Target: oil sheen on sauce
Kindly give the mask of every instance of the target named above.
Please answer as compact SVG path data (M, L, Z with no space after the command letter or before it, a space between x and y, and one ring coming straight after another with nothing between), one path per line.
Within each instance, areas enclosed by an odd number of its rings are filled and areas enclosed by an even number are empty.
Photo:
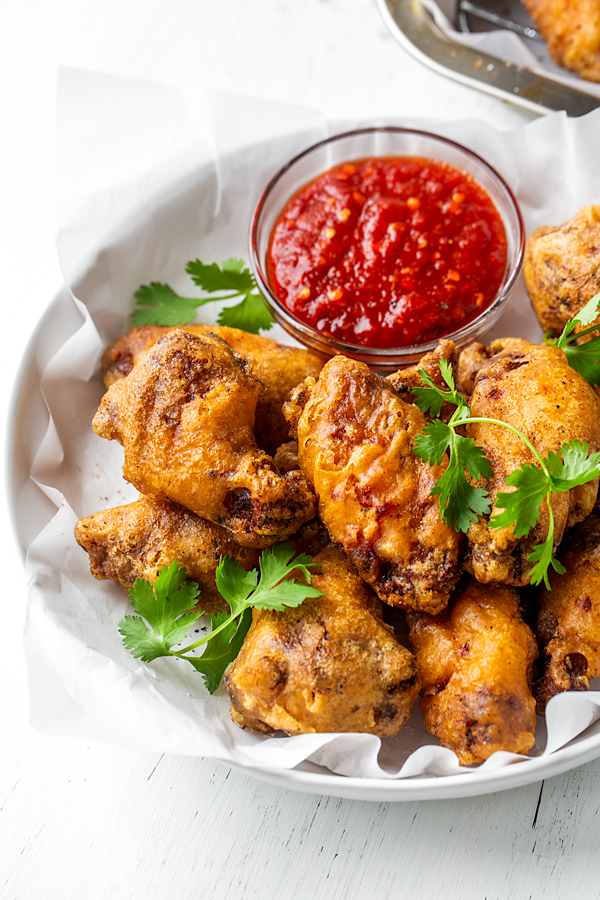
M416 157L366 159L338 165L307 184L292 197L278 217L271 236L267 261L268 278L277 297L299 320L332 338L367 347L404 347L438 339L469 323L491 304L502 281L507 261L506 233L500 216L487 192L469 175L443 162Z

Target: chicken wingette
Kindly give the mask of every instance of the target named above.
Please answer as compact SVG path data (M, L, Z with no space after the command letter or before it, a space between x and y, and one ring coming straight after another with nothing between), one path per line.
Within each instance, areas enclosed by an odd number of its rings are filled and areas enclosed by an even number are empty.
M388 380L370 371L366 365L338 355L326 364L318 380L308 379L296 389L284 411L297 437L300 467L314 487L318 500L319 515L334 542L340 542L364 579L374 588L381 600L393 606L436 613L443 609L459 574L459 536L442 521L437 498L430 491L448 463L431 467L414 455L414 441L427 423L416 405L402 401Z

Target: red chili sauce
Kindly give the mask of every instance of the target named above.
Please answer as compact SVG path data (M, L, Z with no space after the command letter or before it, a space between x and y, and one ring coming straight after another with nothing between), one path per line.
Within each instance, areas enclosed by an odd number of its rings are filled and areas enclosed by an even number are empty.
M414 157L366 159L333 167L297 192L287 204L276 222L271 238L267 260L268 278L277 297L300 321L333 338L368 347L402 347L434 340L467 324L491 304L502 281L507 259L506 233L501 218L488 194L471 176L446 163Z

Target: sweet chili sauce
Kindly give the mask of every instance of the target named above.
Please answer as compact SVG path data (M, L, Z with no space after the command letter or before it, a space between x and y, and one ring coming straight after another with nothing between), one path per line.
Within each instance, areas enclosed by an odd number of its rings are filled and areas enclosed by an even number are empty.
M368 347L403 347L438 339L469 323L491 304L502 281L507 261L507 240L502 220L487 192L469 175L446 163L417 157L363 159L334 167L299 190L286 205L274 225L267 258L267 271L271 286L281 302L302 322L333 338Z

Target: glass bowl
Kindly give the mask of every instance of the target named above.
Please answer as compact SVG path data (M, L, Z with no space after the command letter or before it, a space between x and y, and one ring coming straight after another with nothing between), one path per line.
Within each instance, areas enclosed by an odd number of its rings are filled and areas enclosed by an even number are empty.
M267 256L273 228L286 203L302 188L323 173L340 164L373 157L421 157L446 163L469 174L488 194L501 218L506 233L507 247L507 260L501 284L491 303L478 316L461 327L439 336L452 340L460 348L480 338L495 324L508 302L521 265L524 247L524 231L522 217L513 193L498 173L480 157L460 144L431 133L397 127L377 127L362 129L337 135L317 143L290 160L269 182L258 199L251 218L249 239L251 265L259 288L275 320L297 341L325 355L341 354L366 362L371 368L390 370L413 364L437 345L439 339L403 347L375 347L346 342L330 336L301 321L287 309L274 292L267 273Z

